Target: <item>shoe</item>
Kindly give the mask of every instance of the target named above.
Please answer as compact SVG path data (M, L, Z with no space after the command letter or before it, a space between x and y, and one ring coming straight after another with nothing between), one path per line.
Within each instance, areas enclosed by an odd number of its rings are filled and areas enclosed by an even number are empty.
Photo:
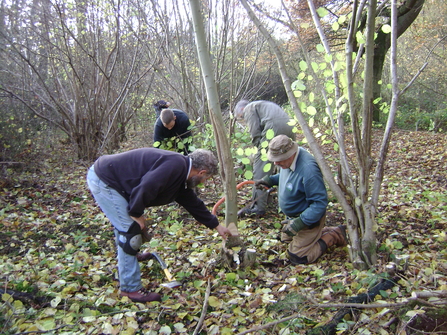
M241 218L247 216L252 216L261 217L265 215L265 211L261 210L259 210L255 207L256 208L249 208L245 207L240 210L239 210L237 214L238 218Z
M336 227L328 227L327 231L321 236L321 239L326 243L327 247L328 248L334 245L337 246L345 246L348 244L346 232L346 227L342 225L340 225Z
M153 257L152 253L147 252L145 253L137 253L136 257L139 262L141 262L154 258L154 255Z
M120 295L129 297L132 301L137 302L146 302L161 301L161 295L157 293L149 292L145 289L143 288L138 291L132 292L125 292L121 291Z

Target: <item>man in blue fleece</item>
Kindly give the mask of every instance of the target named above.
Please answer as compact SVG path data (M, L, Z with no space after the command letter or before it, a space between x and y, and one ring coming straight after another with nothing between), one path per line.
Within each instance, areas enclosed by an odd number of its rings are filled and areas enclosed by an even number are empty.
M231 234L228 228L220 225L216 216L212 215L203 202L197 196L193 190L196 186L218 172L218 161L210 151L201 149L196 150L187 156L170 151L153 148L142 148L112 155L106 155L99 158L89 170L87 176L87 183L97 203L115 228L116 243L118 250L118 267L121 295L126 296L136 302L142 302L161 301L161 296L157 293L149 292L142 286L140 270L138 260L150 259L151 253L142 254L138 253L146 231L144 212L145 208L167 204L175 201L182 206L199 222L211 229L215 229L224 239Z
M326 209L328 202L326 189L321 171L314 157L303 148L299 148L298 144L285 135L278 135L270 141L267 156L269 160L281 168L280 173L266 177L255 182L256 186L261 187L278 185L278 200L281 211L286 215L287 219L282 222L283 226L281 237L281 241L289 243L288 254L290 261L295 265L315 262L330 246L345 246L347 242L345 227L341 225L337 227L325 227L326 215Z

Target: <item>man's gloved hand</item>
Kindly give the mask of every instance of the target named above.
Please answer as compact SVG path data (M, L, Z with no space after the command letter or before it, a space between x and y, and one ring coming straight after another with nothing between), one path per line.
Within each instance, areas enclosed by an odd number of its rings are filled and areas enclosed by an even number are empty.
M263 179L257 180L254 181L254 184L257 189L261 189L264 190L267 188L271 188L273 185L270 180L269 176L265 176Z
M288 235L293 237L294 236L301 230L306 228L306 226L300 218L299 216L298 218L290 219L282 221L283 227L282 232Z

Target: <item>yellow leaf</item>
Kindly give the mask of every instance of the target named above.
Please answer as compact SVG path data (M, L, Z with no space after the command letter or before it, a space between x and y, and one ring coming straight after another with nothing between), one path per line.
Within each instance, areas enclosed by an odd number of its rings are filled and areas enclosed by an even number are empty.
M72 249L75 247L70 243L69 243L65 245L65 250L67 251Z
M44 319L38 321L40 322L37 322L37 326L39 329L40 330L50 330L56 327L55 321L54 318L46 318Z
M7 301L11 301L9 302L13 301L13 300L12 296L6 293L5 293L3 294L2 295L2 300L6 302Z
M208 300L209 305L214 308L216 308L221 306L221 302L218 298L214 296L210 296Z

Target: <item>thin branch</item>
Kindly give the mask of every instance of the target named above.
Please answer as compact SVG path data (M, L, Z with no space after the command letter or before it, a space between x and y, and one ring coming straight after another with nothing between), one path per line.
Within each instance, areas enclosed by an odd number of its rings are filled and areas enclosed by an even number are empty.
M435 49L440 43L446 39L447 39L447 36L444 36L443 38L438 41L430 51L425 60L425 62L419 70L410 81L406 86L406 87L399 92L399 96L403 95L412 85L423 71L424 71L428 64L428 60L431 56L433 53Z
M236 334L237 335L242 335L252 333L256 331L257 331L269 328L283 322L289 321L301 316L301 313L296 313L292 315L285 318L280 319L266 324L264 325L257 326L244 331Z
M208 278L208 284L205 295L202 309L202 313L199 321L197 325L193 334L193 335L197 335L199 332L202 326L205 319L206 313L208 306L208 302L211 290L210 278Z
M325 304L316 303L310 304L306 307L327 308L354 308L358 309L377 308L386 308L399 307L403 306L408 305L409 301L413 301L420 302L424 304L428 304L426 301L421 300L420 298L443 297L447 297L447 290L440 290L442 291L422 292L413 292L411 297L403 301L396 303L377 303L373 304L351 303L323 303ZM261 330L269 328L283 322L289 321L296 318L301 317L301 313L296 313L290 316L262 325L256 326L235 335L243 335L255 332ZM440 300L438 301L431 301L429 304L434 306L445 306L447 302L446 300Z

